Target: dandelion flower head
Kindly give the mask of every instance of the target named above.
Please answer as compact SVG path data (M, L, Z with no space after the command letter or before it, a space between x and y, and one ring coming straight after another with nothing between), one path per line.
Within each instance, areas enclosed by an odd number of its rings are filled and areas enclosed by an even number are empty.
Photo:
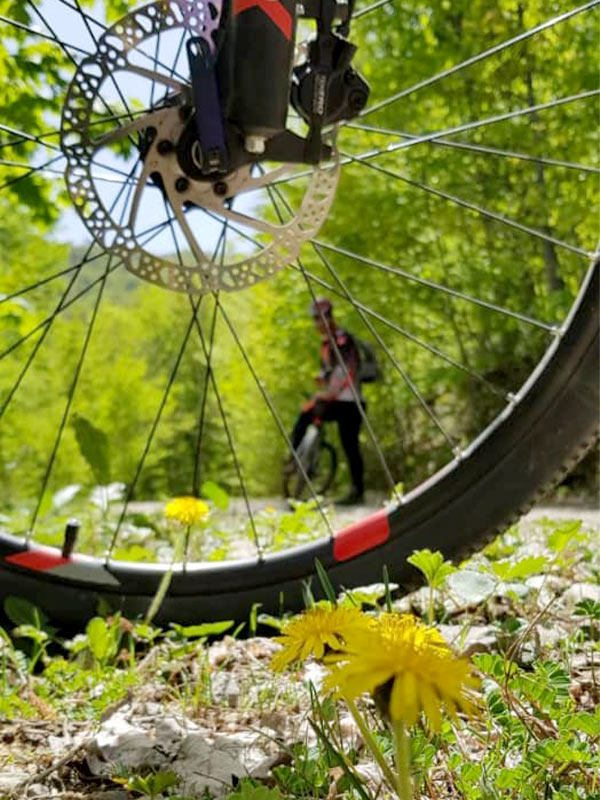
M469 714L473 714L472 692L477 683L472 673L472 666L468 660L457 657L436 630L425 625L411 615L384 613L378 619L377 623L353 636L343 655L334 657L342 664L333 668L325 682L325 688L336 689L339 694L352 699L364 692L376 693L384 702L386 712L393 722L400 721L409 726L415 723L422 710L435 731L439 731L441 723L441 709L443 705L454 719L458 708Z
M192 496L185 496L175 498L166 504L164 512L166 518L172 520L179 522L183 526L188 527L204 519L209 513L210 509L207 503L202 500Z
M284 646L272 659L271 666L275 671L281 671L294 662L306 660L311 654L318 660L323 658L326 646L335 651L341 651L356 633L369 626L370 620L356 607L333 606L329 603L324 603L309 609L288 623L281 636L274 639Z

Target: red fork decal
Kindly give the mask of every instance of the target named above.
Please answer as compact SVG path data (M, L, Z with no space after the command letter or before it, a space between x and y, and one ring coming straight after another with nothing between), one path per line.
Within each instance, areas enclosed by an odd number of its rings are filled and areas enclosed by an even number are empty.
M280 30L289 42L292 37L292 31L293 23L292 16L279 0L234 0L234 16L238 15L244 11L254 7L260 8L272 21Z

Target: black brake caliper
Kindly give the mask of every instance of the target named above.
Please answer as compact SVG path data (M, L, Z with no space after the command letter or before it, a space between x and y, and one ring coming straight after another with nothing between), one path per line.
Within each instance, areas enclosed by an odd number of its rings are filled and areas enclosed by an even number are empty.
M311 127L306 144L306 162L316 163L321 147L321 133L324 126L357 116L367 103L369 92L369 85L350 64L358 48L347 40L351 15L352 6L338 6L334 0L305 0L303 16L316 19L317 25L317 37L309 43L308 61L294 68L291 95L291 101L294 108ZM345 18L333 32L335 19L340 12L345 14Z

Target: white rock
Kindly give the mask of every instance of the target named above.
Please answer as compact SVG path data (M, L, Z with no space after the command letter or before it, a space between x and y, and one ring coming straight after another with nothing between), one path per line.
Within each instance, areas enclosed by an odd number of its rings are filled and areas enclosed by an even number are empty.
M379 794L383 781L381 772L378 766L373 762L367 762L365 763L359 763L355 765L354 770L364 781L367 789L373 798Z
M562 595L562 601L570 610L579 602L583 600L590 600L600 602L600 584L586 583L575 583L568 588Z
M227 672L217 672L211 676L211 689L213 697L217 702L224 701L231 707L237 707L240 694L240 688L239 684L233 675Z
M477 653L495 651L498 647L498 630L492 625L473 625L468 627L466 631L460 625L439 625L438 630L444 638L454 649L467 656Z
M173 770L182 780L180 790L183 795L200 796L208 789L214 797L218 798L230 792L232 787L232 777L266 777L272 764L280 757L281 750L270 738L253 731L239 732L232 734L213 734L188 721L169 716L141 719L131 723L119 712L105 722L88 749L87 758L88 766L94 775L106 776L112 772L116 763L134 770L151 768Z
M320 690L327 671L322 665L315 661L307 661L303 670L304 675L303 676L305 681L312 684L318 692Z
M16 788L20 784L27 780L30 776L25 772L0 772L0 791L4 791L8 792Z

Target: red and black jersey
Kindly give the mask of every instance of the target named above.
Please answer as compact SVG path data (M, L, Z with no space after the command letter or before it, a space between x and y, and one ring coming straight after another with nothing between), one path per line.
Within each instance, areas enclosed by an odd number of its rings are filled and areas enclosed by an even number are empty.
M338 328L333 333L322 339L320 350L321 371L320 377L332 399L352 402L361 397L360 390L359 372L360 354L354 338L345 330Z

